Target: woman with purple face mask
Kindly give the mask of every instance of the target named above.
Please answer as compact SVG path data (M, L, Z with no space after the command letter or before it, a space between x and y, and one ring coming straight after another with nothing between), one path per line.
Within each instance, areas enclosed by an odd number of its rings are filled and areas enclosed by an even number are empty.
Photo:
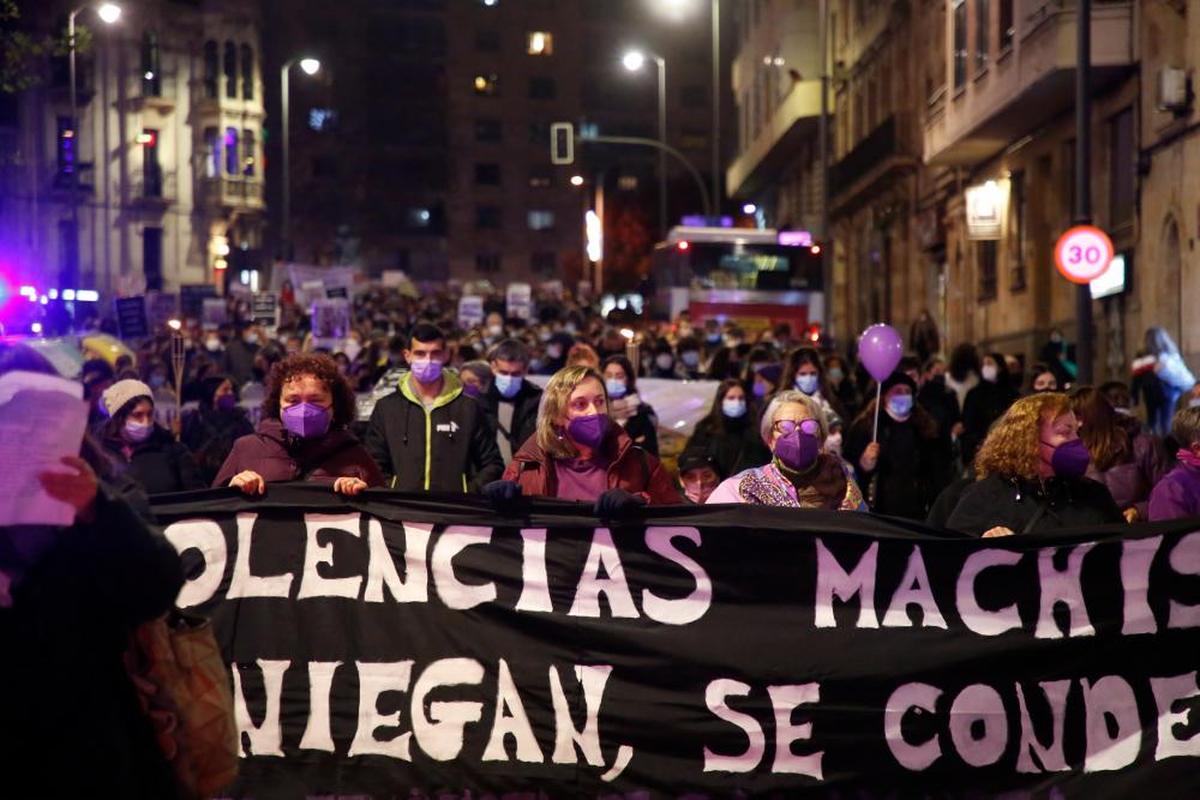
M102 404L110 416L97 433L101 444L117 465L120 476L138 484L149 494L170 493L202 488L204 483L193 458L185 446L176 441L173 435L156 421L152 387L138 380L126 379L113 384L102 396Z
M1089 450L1079 435L1080 424L1066 395L1059 393L1042 393L1019 399L994 423L973 464L978 479L964 491L946 521L947 527L973 536L991 537L1018 534L1050 532L1060 529L1126 522L1105 484L1086 478L1090 463Z
M866 511L866 504L848 465L836 456L822 451L827 431L824 411L815 399L799 390L785 390L776 394L763 413L760 428L763 441L772 453L772 460L764 466L747 470L724 481L707 500L707 504L742 503L783 507L851 511Z
M384 486L384 477L378 466L358 441L347 429L356 416L355 395L332 359L326 355L302 354L287 357L271 370L261 421L253 434L238 439L214 481L213 487L232 486L249 495L264 495L268 483L300 480L329 483L336 492L353 496L367 488Z
M213 375L197 382L198 408L183 414L181 441L193 455L206 486L211 485L237 440L254 432L254 427L245 410L239 406L236 390L227 375Z
M673 482L656 457L635 445L627 433L609 417L609 397L600 373L588 367L577 366L563 369L551 378L544 393L535 434L521 447L504 473L504 478L484 486L484 494L498 502L521 496L538 496L593 503L597 516L612 516L648 504L670 504L682 501Z

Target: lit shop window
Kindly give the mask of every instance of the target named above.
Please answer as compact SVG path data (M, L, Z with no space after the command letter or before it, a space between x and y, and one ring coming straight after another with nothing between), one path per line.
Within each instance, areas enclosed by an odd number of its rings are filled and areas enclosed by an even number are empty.
M553 37L551 33L540 31L527 33L527 54L534 56L548 56L553 54Z

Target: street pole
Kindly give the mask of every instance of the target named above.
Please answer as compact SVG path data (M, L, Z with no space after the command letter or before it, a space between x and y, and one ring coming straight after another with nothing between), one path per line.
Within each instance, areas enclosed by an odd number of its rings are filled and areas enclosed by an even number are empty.
M820 74L821 108L818 128L821 192L821 234L823 241L822 262L822 291L825 297L823 322L827 335L832 339L834 332L832 269L834 254L830 217L829 156L829 112L828 103L829 81L828 25L829 17L828 0L819 0L819 25L821 70Z
M289 130L289 71L296 59L284 63L281 72L281 134L282 138L281 201L281 226L282 256L285 261L291 261L290 224L290 161Z
M714 213L719 216L721 212L721 157L721 92L720 49L720 0L712 0L712 139L713 143L712 152L711 197L716 209Z
M1075 224L1091 224L1092 219L1090 195L1091 137L1090 57L1091 45L1091 0L1077 0L1077 60L1075 88L1076 96L1076 129L1077 137L1075 159ZM1092 334L1092 303L1089 284L1076 286L1076 343L1077 383L1081 385L1091 384L1093 375Z
M658 71L658 108L659 140L664 148L667 144L666 107L666 73L665 60L659 56L654 56ZM660 150L659 157L659 215L660 239L665 239L667 234L667 160L665 150Z
M73 287L79 284L78 267L80 247L79 242L79 222L78 203L79 181L79 141L77 97L76 55L77 51L76 20L79 8L69 13L68 22L69 62L69 99L70 109L71 155L70 197L72 232L71 234L72 252L67 254L67 263L59 282L62 287Z

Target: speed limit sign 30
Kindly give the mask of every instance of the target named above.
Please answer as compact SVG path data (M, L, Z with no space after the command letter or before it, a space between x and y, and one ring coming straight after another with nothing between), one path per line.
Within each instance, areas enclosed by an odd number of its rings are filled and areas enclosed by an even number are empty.
M1078 284L1087 284L1101 275L1108 269L1114 257L1114 250L1111 240L1101 229L1091 225L1078 225L1069 229L1059 238L1055 250L1055 262L1060 273L1069 280Z

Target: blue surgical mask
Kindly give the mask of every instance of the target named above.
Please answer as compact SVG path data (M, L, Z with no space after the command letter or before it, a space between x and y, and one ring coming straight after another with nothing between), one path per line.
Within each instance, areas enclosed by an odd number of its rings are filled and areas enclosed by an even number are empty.
M494 385L503 398L509 399L513 398L520 391L523 381L523 377L498 374L494 376Z
M815 374L798 374L795 379L795 387L807 395L812 395L819 389L819 376Z
M844 378L844 374L842 368L834 367L829 369L827 373L830 379L834 383L838 383Z
M911 415L914 404L914 397L910 394L899 394L891 397L887 400L887 407L889 414L896 418L901 420L906 419Z
M690 368L694 368L698 366L700 362L700 357L698 351L686 351L682 353L681 359L686 366Z
M742 418L745 414L747 409L746 403L744 399L738 399L728 398L722 401L722 413L727 417L734 419Z
M627 388L625 382L621 379L605 379L605 385L608 395L613 398L623 398L627 392Z

